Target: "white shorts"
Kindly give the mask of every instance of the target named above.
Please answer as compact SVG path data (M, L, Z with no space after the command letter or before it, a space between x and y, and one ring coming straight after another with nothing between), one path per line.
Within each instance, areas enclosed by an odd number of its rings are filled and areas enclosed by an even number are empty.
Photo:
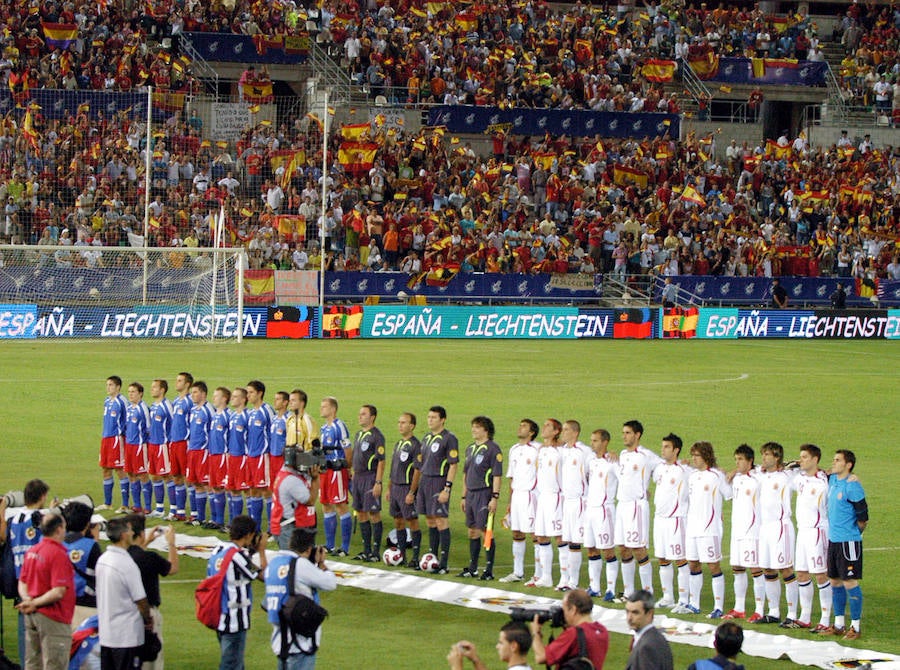
M794 562L795 533L792 523L788 521L771 523L763 525L760 530L759 545L760 567L771 570L792 567Z
M795 570L816 574L822 574L827 572L827 550L828 546L827 533L825 529L810 529L804 528L797 531Z
M615 545L615 504L609 504L602 507L587 507L584 514L584 547L595 549L612 549Z
M658 517L654 517L653 534L654 557L670 560L684 560L686 556L685 533L686 521L684 517Z
M511 495L510 504L510 530L526 533L533 533L535 525L536 497L533 491L516 491L514 490Z
M615 523L615 541L617 545L633 548L649 548L649 503L645 500L637 500L639 501L621 502L617 504Z
M701 537L686 537L686 558L690 561L697 561L701 563L712 563L721 561L721 544L722 538L717 536L703 536Z
M564 542L570 542L576 544L582 544L584 536L584 521L583 517L585 508L583 498L563 499L562 530L562 538Z
M758 538L742 538L732 535L730 545L730 562L733 567L754 568L760 567L759 552L759 542Z
M559 537L562 533L562 509L561 498L559 494L544 494L537 497L534 532L537 536L546 537Z

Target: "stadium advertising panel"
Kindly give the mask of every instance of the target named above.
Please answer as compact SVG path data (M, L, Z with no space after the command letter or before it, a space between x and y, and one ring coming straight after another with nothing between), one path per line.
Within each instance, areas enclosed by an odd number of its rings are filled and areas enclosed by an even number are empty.
M30 339L37 317L37 309L35 305L1 304L0 309L0 339Z
M900 310L754 310L727 308L700 308L696 337L703 339L753 338L854 339L900 339Z
M648 309L598 310L587 310L570 307L507 307L380 306L364 308L362 324L362 336L368 338L472 338L495 339L571 339L594 338L644 338L653 336L655 310Z
M2 305L0 309L0 339L15 337L31 339L42 338L171 338L175 339L221 337L233 337L237 334L238 316L236 309L223 310L215 313L173 306L164 308L121 308L15 305ZM243 337L266 337L267 308L244 308Z

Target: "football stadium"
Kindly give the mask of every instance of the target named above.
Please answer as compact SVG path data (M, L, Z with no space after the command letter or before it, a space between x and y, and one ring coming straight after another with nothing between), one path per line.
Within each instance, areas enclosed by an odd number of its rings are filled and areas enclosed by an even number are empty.
M892 557L897 549L891 438L900 426L893 397L900 333L900 12L885 2L608 3L232 0L201 3L166 0L41 3L9 0L3 13L0 160L0 389L6 439L0 448L3 546L0 645L12 667L135 668L155 632L162 649L147 668L467 668L472 646L488 668L514 665L516 644L531 668L557 661L582 597L599 638L589 646L595 667L645 667L647 638L630 610L647 591L665 669L713 658L717 626L740 625L743 667L900 668ZM328 613L304 632L278 617L296 584ZM537 612L550 619L514 645L500 627ZM217 573L225 580L210 600L207 626L198 619L197 585Z

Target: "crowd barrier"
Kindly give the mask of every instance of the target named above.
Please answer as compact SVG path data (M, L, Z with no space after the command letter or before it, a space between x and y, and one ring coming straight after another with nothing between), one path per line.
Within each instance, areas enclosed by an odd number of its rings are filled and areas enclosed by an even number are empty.
M497 128L516 135L542 136L546 133L556 136L590 137L595 135L618 138L652 138L665 135L680 140L680 115L659 113L601 112L587 110L577 110L486 107L465 105L440 105L429 109L428 126L445 126L449 132L464 134L483 134Z
M185 32L184 36L188 39L201 58L208 61L262 64L296 64L306 62L310 47L310 37L306 35L284 38L272 36L252 36L226 33Z
M571 307L379 305L329 306L321 316L318 308L305 306L246 307L241 325L235 307L217 311L175 306L118 308L61 306L49 304L0 304L0 339L112 338L121 339L169 339L234 337L240 327L244 338L295 339L318 337L321 322L324 338L409 339L750 339L770 338L801 339L900 339L900 310L871 309L839 310L708 308L627 308L599 309Z
M394 299L415 295L442 302L590 302L599 299L602 292L602 275L562 274L512 274L460 273L442 285L434 285L427 280L413 283L408 274L399 272L325 272L325 302L339 300L362 301L367 298ZM0 273L0 302L44 302L49 292L65 286L67 295L74 300L92 300L98 291L107 296L112 292L119 303L150 301L177 303L187 296L209 288L198 287L195 272L189 268L153 269L145 278L141 267L89 268L68 268L45 265L37 272L30 266L7 265ZM841 282L846 290L848 306L869 307L874 294L881 307L900 307L900 280L879 280L876 288L867 290L852 279L828 277L781 277L781 283L788 294L790 302L798 306L830 306L830 296ZM671 278L681 295L692 294L703 306L767 306L771 301L772 280L760 277L683 276ZM310 271L247 270L244 276L246 304L267 305L278 302L318 304L318 273ZM229 278L219 289L220 293L234 292L233 278ZM661 302L662 281L658 280L655 289L655 302Z
M718 71L706 80L714 82L732 84L766 85L821 86L825 86L828 67L826 62L786 59L758 59L723 57L718 60Z

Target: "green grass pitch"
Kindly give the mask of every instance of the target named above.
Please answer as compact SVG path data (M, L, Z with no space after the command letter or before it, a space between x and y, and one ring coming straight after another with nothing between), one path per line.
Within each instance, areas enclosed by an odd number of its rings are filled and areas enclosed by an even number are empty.
M895 392L900 354L892 342L700 341L609 342L473 341L247 341L240 345L179 342L4 342L0 347L0 403L3 431L0 447L0 490L19 489L31 477L42 476L60 498L86 492L101 499L100 473L96 464L104 381L110 373L148 385L157 376L171 381L183 369L213 385L235 386L256 378L265 381L269 393L300 387L307 391L314 415L321 397L334 394L341 403L340 415L354 431L357 408L365 402L378 406L378 424L392 445L398 413L409 410L419 415L421 435L428 406L442 403L449 412L448 426L466 445L472 416L488 414L497 425L497 440L505 448L514 441L516 424L522 417L579 419L585 432L604 426L619 449L621 422L637 417L645 426L644 445L658 451L661 436L673 430L688 444L701 439L712 441L721 462L730 468L734 448L743 441L757 448L768 439L781 442L792 459L803 442L820 444L828 463L835 448L852 448L858 456L857 472L867 492L871 519L865 538L863 638L858 646L900 654L895 598L900 582L892 566L900 549L897 496L899 458L893 443L900 429ZM503 616L347 588L323 597L329 612L317 667L328 670L363 667L409 669L447 667L444 658L451 643L463 637L475 641L490 667L499 667L492 648ZM193 619L192 591L204 565L185 557L180 574L162 586L166 663L171 669L216 668L216 637ZM248 641L247 669L273 668L276 662L268 646L269 626L257 609ZM462 519L454 514L451 568L460 569L467 557ZM607 668L624 667L629 643L625 635L613 635ZM512 567L508 531L498 529L497 574ZM15 612L4 600L5 646L15 655ZM676 668L708 654L703 649L675 645ZM742 662L755 669L786 668L791 664L745 657ZM726 604L731 602L731 581L726 571ZM454 491L452 510L458 510L458 491Z

